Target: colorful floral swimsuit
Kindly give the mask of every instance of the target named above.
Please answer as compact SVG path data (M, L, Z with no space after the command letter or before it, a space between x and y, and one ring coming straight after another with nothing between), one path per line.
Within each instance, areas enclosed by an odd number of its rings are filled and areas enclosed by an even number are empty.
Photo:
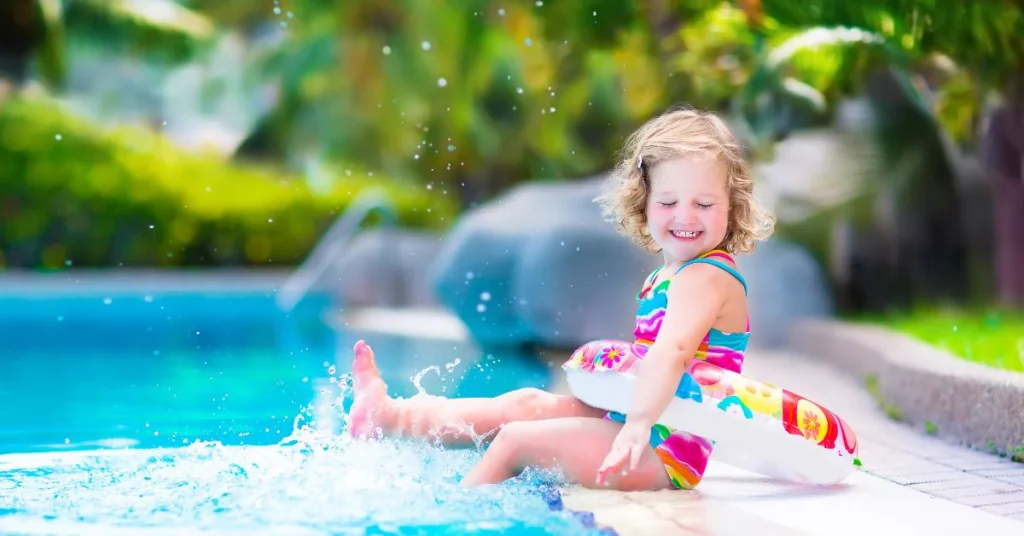
M663 280L652 287L663 267L652 272L637 296L638 306L634 343L612 340L593 341L577 349L570 361L596 364L623 372L627 371L642 360L658 335L667 307L667 293L671 279ZM692 489L700 482L713 449L712 442L702 437L658 424L652 428L650 443L661 460L674 487L678 489ZM712 328L700 344L695 357L736 373L740 373L749 337L749 320L746 333L726 333ZM724 251L714 250L683 264L675 273L692 264L703 263L717 266L737 278L747 291L746 281L734 268L718 259L724 259L734 264L732 257ZM625 423L625 415L611 411L605 418Z

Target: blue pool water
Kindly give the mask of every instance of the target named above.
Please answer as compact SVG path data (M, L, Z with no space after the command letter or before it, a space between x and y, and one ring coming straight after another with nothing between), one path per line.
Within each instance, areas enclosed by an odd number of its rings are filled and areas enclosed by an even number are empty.
M533 355L483 352L469 344L437 339L405 338L331 328L323 315L330 303L323 297L308 298L292 315L277 311L270 291L196 292L142 291L49 293L16 292L0 294L0 491L0 532L82 534L154 533L377 534L586 534L595 532L580 516L552 507L556 496L538 491L553 475L529 474L499 486L469 490L457 488L458 479L480 455L476 449L442 449L423 442L395 441L353 442L342 433L352 345L362 337L374 347L391 393L407 397L420 390L450 396L490 396L523 386L545 387L549 372Z

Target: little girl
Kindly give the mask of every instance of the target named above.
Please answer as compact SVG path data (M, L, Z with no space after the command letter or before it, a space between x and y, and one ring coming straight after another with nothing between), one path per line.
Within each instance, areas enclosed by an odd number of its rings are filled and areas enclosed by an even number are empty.
M738 142L718 116L689 109L672 109L641 126L627 141L610 189L597 200L623 233L638 246L663 255L665 264L650 276L637 296L639 304L634 343L617 343L637 369L636 396L626 417L589 406L576 399L535 389L521 389L492 398L460 399L426 396L398 400L389 398L369 346L360 340L355 346L353 373L355 397L350 414L350 432L358 438L373 433L441 438L445 443L470 443L476 438L497 432L479 463L462 478L463 487L502 482L529 467L559 468L568 481L590 487L602 486L622 490L691 489L700 481L713 448L709 440L657 424L658 418L671 401L682 376L697 358L740 373L749 333L746 285L731 255L754 251L755 243L771 235L774 219L759 207L753 196L753 185ZM590 355L617 341L596 341L576 351Z

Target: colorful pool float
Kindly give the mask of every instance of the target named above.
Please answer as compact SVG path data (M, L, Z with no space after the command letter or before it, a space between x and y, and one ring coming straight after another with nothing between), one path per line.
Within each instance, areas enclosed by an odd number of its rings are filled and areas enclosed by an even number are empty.
M676 395L659 420L660 424L702 436L714 442L712 458L732 466L774 478L819 485L831 485L842 481L859 467L857 438L851 427L836 414L823 406L792 392L754 380L704 361L696 360L680 382ZM620 372L623 363L612 360L595 359L578 350L564 366L569 386L574 396L589 405L627 415L634 396L635 372L642 363L635 364L626 372Z

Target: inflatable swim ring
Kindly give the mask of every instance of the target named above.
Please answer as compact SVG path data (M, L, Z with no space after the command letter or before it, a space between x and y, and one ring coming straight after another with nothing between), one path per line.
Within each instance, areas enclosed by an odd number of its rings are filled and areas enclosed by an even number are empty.
M682 378L674 398L659 419L658 423L705 437L715 443L712 458L732 466L774 478L819 485L830 485L840 482L859 467L857 438L852 428L832 411L795 393L754 380L704 361L696 360ZM620 372L624 364L616 360L598 359L578 350L563 367L573 395L588 405L627 415L634 396L637 363L627 372Z

